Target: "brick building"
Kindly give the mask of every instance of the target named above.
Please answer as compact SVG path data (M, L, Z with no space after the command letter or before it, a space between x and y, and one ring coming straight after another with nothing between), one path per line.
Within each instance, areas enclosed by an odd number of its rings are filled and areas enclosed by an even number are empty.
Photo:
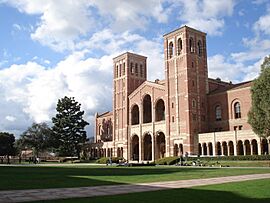
M96 114L95 133L95 143L91 144L89 151L92 157L112 156L123 157L130 161L152 161L163 157L176 156L183 154L212 156L219 155L228 156L232 155L269 154L270 140L260 138L252 131L250 126L247 122L247 115L251 105L251 96L250 89L253 81L234 84L215 79L208 78L206 39L206 33L185 26L164 35L165 80L147 81L147 57L127 52L113 59L113 111L100 114Z

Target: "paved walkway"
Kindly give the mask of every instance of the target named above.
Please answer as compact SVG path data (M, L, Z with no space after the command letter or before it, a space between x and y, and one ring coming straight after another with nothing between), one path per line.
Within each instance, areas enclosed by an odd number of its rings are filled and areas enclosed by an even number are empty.
M257 174L236 176L220 177L215 178L199 179L185 180L162 182L145 183L137 184L121 185L99 186L89 187L69 188L47 189L18 190L6 191L0 191L0 203L33 201L72 198L88 197L110 195L122 194L138 192L154 191L161 190L177 188L187 188L196 186L200 186L216 184L236 182L250 180L263 179L270 178L270 173L266 174Z

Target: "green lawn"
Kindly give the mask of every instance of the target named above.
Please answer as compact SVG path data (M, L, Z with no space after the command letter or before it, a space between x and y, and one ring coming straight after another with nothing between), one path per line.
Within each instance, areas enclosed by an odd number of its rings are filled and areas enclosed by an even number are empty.
M45 165L41 166L0 166L0 190L19 189L30 189L72 187L92 186L103 185L123 184L148 182L163 181L177 180L201 178L205 178L236 175L260 173L270 173L270 168L262 168L258 169L246 168L201 168L169 167L117 167L95 166L85 166L77 164L71 165L47 166Z
M67 203L76 202L84 203L89 202L93 203L108 202L115 202L119 203L126 202L132 203L147 202L161 203L166 202L166 203L175 202L194 203L198 202L203 203L214 203L218 202L227 203L270 203L270 179L265 180L257 180L234 183L221 184L208 186L196 187L185 189L175 189L152 192L134 193L122 195L106 196L86 198L82 198L62 200L46 201L47 202Z

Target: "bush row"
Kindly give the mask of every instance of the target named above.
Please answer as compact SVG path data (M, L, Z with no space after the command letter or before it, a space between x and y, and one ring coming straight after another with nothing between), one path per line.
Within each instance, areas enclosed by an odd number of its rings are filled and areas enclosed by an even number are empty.
M96 163L101 164L105 164L109 163L109 159L111 159L107 157L103 157L101 158L97 160L96 159ZM112 158L112 163L119 163L120 160L124 160L123 159L122 157L112 157L111 160Z
M270 160L270 155L250 155L242 156L244 155L241 155L237 156L227 156L209 157L189 157L188 156L187 161L197 161L198 159L201 161L232 161L253 160ZM156 164L161 165L173 165L177 163L179 163L180 158L178 157L166 157L155 161ZM182 157L182 161L184 161L186 159Z
M233 161L250 160L270 160L270 155L250 155L242 156L244 155L241 155L237 156L225 156L209 157L188 157L188 160L193 161L195 161L199 159L203 161L217 161L221 160L226 161L226 160L231 161L229 160Z

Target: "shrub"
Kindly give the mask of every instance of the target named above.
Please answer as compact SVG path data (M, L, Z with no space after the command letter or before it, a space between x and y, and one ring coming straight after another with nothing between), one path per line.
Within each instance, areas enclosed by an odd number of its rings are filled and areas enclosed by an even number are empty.
M162 158L155 161L156 164L161 165L173 165L179 162L179 157L164 157L166 158Z
M96 163L102 164L106 164L109 163L109 158L107 157L101 157L100 159L96 160ZM119 163L120 160L124 160L123 159L122 157L112 157L112 163Z

